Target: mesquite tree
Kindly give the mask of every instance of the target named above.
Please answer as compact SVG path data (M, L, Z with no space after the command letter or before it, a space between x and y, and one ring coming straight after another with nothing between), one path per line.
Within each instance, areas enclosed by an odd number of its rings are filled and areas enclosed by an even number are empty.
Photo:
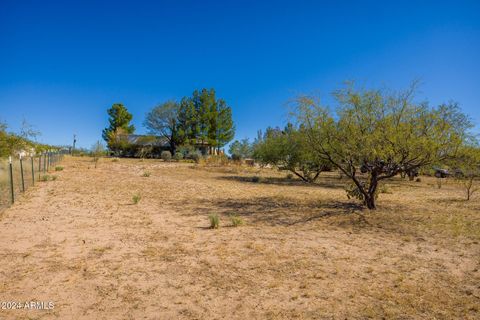
M295 120L304 128L310 150L318 157L328 161L351 180L355 189L349 193L354 194L370 209L375 209L378 186L380 182L403 172L407 173L427 165L438 163L455 156L459 148L467 138L467 131L471 126L469 119L461 113L456 104L442 105L436 108L429 107L427 103L417 103L413 101L415 90L414 84L409 90L398 93L391 93L380 90L357 90L352 84L348 84L345 88L333 93L338 105L334 113L321 106L318 99L304 96L297 99L293 115Z
M480 148L474 145L470 145L465 147L460 150L459 155L455 160L449 164L456 169L455 177L458 182L465 192L465 196L467 201L471 199L472 195L480 189L478 185L478 181L480 178Z
M292 124L288 124L284 130L277 128L268 128L263 136L260 136L254 144L253 153L254 158L261 163L275 166L280 170L286 170L291 172L305 182L311 183L315 182L321 172L331 170L331 164L327 161L315 155L308 146L305 134L301 128L295 128Z

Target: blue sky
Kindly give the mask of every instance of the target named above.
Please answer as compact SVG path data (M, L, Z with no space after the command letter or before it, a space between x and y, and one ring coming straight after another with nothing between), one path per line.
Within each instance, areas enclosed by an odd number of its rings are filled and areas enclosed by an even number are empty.
M101 138L101 131L107 124L106 109L116 102L124 103L134 116L134 123L139 133L146 132L142 125L145 113L159 102L189 95L195 89L213 87L232 107L237 130L236 138L255 137L258 129L285 123L285 103L299 93L319 93L327 104L333 104L328 95L346 80L354 80L365 86L384 86L395 89L405 88L414 78L422 81L418 100L428 99L433 105L452 100L459 102L465 112L471 115L480 134L480 1L205 1L16 1L0 0L0 120L7 123L12 131L19 130L23 117L42 133L38 141L56 144L70 144L74 133L78 135L78 145L88 147Z

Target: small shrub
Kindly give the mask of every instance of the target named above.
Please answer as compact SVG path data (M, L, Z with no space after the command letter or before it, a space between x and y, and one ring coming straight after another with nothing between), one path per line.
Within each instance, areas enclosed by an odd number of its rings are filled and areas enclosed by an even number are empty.
M201 158L201 154L198 152L192 152L187 155L187 158L196 162L197 163L199 163Z
M135 194L132 198L132 200L134 204L138 204L141 199L141 196L139 194Z
M233 227L237 227L243 225L244 223L243 219L242 218L235 215L231 215L233 216L230 216L230 219Z
M55 171L63 171L64 167L62 166L56 166L55 169Z
M53 175L51 177L52 182L53 180L54 182L57 178L57 176Z
M421 182L421 178L416 178L415 182Z
M147 171L143 173L142 176L145 177L150 177L151 173Z
M392 194L392 193L389 188L385 185L380 185L378 188L378 193L383 194Z
M120 160L117 158L115 158L111 161L113 162L117 162Z
M218 229L220 225L220 219L218 215L219 214L211 214L209 215L210 227L212 229Z
M40 181L45 182L50 180L50 176L48 175L43 175L40 177Z
M293 174L289 173L286 175L286 177L289 181L290 180L293 178Z
M175 161L176 160L179 161L183 159L184 157L183 153L179 152L176 152L173 157Z
M170 151L162 151L161 154L161 159L165 161L170 161L172 159L172 155Z
M437 188L440 189L442 188L443 181L442 178L437 178L436 181Z

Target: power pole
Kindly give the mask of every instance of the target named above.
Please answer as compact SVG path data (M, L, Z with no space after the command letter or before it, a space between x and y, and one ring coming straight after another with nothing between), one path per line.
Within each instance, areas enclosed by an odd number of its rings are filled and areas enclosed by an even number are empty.
M73 146L71 154L72 156L74 155L76 140L76 136L74 133L73 138Z

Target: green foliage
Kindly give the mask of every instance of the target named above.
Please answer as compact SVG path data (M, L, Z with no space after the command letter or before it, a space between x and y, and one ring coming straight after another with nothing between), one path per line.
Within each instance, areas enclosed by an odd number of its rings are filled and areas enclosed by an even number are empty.
M314 182L322 171L327 171L331 170L331 164L323 158L316 155L310 147L306 138L303 128L295 128L292 124L288 124L284 130L277 128L268 128L263 136L259 136L254 146L254 150L253 155L256 160L265 165L272 165L276 166L281 170L288 170L306 182Z
M43 175L40 177L40 181L45 182L49 181L51 179L50 175Z
M144 177L150 177L151 173L149 171L145 171L142 175Z
M161 154L161 159L163 159L165 161L170 161L172 158L171 152L169 151L162 151Z
M219 214L210 214L208 218L209 218L210 226L210 228L214 229L218 229L220 225L220 219L218 215Z
M229 152L233 160L239 160L247 158L251 158L253 155L253 146L249 141L248 139L242 139L241 141L237 140L236 140L230 145Z
M478 185L477 185L480 179L480 148L475 145L470 145L460 149L457 157L449 162L450 166L455 168L458 173L455 178L458 184L461 186L465 193L466 200L470 200L473 194L480 189Z
M129 113L127 109L123 104L118 103L112 105L112 107L107 110L109 117L109 127L105 128L102 132L102 136L108 146L108 148L118 154L125 146L126 141L123 139L122 141L122 136L126 135L131 134L135 131L135 127L132 125L130 123L133 117L131 113Z
M98 160L103 156L105 155L105 148L103 144L99 141L98 141L92 146L90 154L93 158L93 160L95 164L95 169L97 166Z
M237 227L242 225L244 224L244 220L242 218L235 215L231 215L230 218L231 222L233 227Z
M44 152L48 150L58 150L59 148L54 146L43 144L38 143L31 140L36 138L39 134L37 131L33 130L31 126L24 120L23 121L19 135L17 133L7 132L7 125L0 122L0 158L11 156L15 156L22 151L38 153Z
M179 161L183 159L184 157L183 153L177 151L174 155L173 157L174 159L175 160Z
M134 196L133 194L132 200L133 204L138 204L141 199L141 195L139 194L135 194Z
M357 90L352 83L334 94L338 104L335 114L322 107L317 98L302 96L296 101L295 110L292 115L297 124L305 133L308 149L314 156L328 161L351 179L362 195L364 204L374 210L378 184L382 180L390 178L400 173L441 162L456 156L457 150L471 138L467 131L472 127L468 117L460 112L458 105L454 104L442 105L436 108L429 107L427 103L414 103L415 84L407 92L391 93L380 90Z
M62 166L56 166L55 169L55 171L63 171L64 167Z
M169 142L172 154L175 153L177 147L185 141L185 136L180 128L179 117L179 111L180 105L174 101L168 101L153 108L147 115L144 124L151 134L155 134L164 138Z
M233 138L235 130L233 122L231 109L223 99L217 99L216 94L214 89L203 89L200 91L194 90L192 97L186 97L181 100L178 112L178 134L184 139L185 143L194 145L201 144L207 144L213 147L220 148L227 144Z

